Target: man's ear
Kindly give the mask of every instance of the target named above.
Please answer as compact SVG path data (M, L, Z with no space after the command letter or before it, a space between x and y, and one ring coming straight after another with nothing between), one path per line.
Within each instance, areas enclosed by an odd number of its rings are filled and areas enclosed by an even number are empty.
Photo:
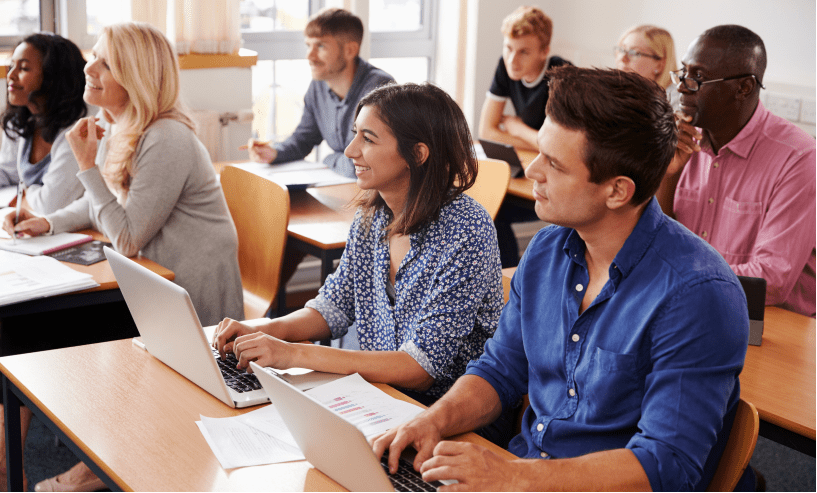
M757 80L753 77L746 77L740 81L739 87L735 97L740 100L744 100L750 97L754 92L757 85Z
M346 41L343 45L344 57L348 60L354 59L359 54L360 48L360 44L355 41Z
M634 195L636 186L634 182L631 178L624 176L620 176L609 179L609 192L607 200L607 206L612 210L617 209L629 203Z
M423 165L426 161L430 153L428 146L424 143L420 142L415 145L414 150L415 159L418 165Z

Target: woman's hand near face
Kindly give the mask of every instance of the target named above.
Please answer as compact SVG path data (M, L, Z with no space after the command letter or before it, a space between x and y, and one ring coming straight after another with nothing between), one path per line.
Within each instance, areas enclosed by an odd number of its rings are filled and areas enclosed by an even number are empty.
M98 142L104 134L104 129L96 124L97 117L86 117L77 121L70 131L66 133L66 138L78 163L80 171L83 171L94 167L98 146Z
M19 221L15 225L16 212L11 212L4 218L2 228L10 235L17 235L18 238L23 234L27 234L31 236L37 236L47 232L50 228L48 221L42 217L37 216L27 209L21 209Z

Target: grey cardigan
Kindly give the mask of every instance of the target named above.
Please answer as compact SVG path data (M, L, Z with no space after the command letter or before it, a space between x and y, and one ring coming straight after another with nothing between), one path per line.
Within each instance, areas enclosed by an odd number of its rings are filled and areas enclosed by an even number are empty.
M176 283L188 291L203 325L215 325L225 317L243 320L243 295L237 255L238 249L237 234L208 153L191 129L176 120L162 119L152 124L141 137L135 149L132 182L123 206L104 181L99 168L104 162L107 139L101 140L95 167L77 174L85 189L83 197L62 210L46 216L55 233L93 227L107 236L119 252L130 257L138 253L174 271Z

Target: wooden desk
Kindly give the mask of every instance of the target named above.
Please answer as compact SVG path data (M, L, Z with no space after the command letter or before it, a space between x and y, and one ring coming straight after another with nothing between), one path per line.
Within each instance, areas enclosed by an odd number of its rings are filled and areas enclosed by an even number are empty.
M532 193L533 180L531 180L523 176L524 177L512 178L510 181L508 188L507 195L521 199L527 203L526 205L530 206L534 199ZM538 153L534 151L516 150L522 164L526 168L534 160Z
M63 264L77 271L91 274L99 286L85 290L54 296L26 301L0 307L0 327L3 318L84 306L123 300L114 276L107 260L88 266L65 262ZM132 259L168 280L174 280L174 272L140 255ZM97 240L108 241L101 233L90 229L79 231L80 233L89 234Z
M748 346L743 372L740 377L742 397L756 405L761 421L760 435L815 457L815 320L777 307L767 306L764 315L764 331L761 346Z
M764 332L761 346L748 346L743 370L740 376L741 396L756 406L760 417L760 435L811 456L815 456L815 326L815 320L777 307L767 306L764 315ZM516 267L503 269L503 284L506 302L510 288L510 282Z
M343 491L342 487L303 461L223 470L195 424L200 414L210 417L229 417L256 409L233 410L214 398L142 350L134 347L129 339L104 343L0 358L0 370L3 374L6 409L7 457L10 491L19 491L22 485L20 437L9 436L19 431L17 396L85 462L101 477L110 488L136 491L291 490ZM470 433L458 438L488 446L505 457L513 455ZM411 400L386 385L377 386L396 397Z

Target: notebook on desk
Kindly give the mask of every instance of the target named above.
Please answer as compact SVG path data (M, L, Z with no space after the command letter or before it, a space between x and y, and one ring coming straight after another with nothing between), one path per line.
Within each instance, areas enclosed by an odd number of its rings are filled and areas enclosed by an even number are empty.
M351 491L435 491L443 482L425 483L406 458L401 458L401 466L396 475L389 475L384 465L378 460L364 435L359 429L317 400L251 362L253 367L264 389L269 395L281 417L307 460L319 470ZM449 484L454 481L444 481Z

